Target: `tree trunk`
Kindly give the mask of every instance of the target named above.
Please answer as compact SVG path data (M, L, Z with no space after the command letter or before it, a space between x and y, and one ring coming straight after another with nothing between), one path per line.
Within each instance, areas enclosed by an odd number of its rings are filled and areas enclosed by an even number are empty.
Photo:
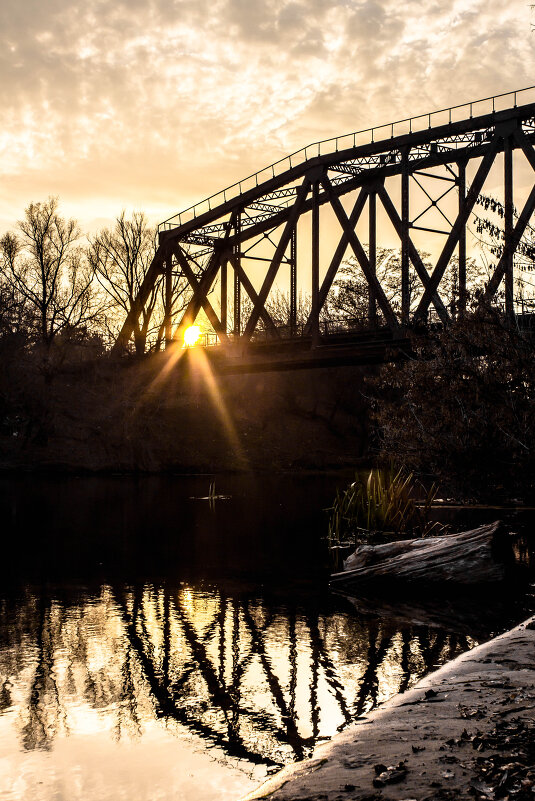
M137 356L144 355L145 351L146 341L146 336L143 331L143 329L138 326L134 330L134 340L135 352Z
M399 541L375 546L361 545L344 563L344 571L331 576L331 585L337 589L352 591L362 588L390 588L402 586L421 587L457 586L466 587L503 581L507 575L507 566L513 562L512 547L508 532L500 521L473 530L444 536Z

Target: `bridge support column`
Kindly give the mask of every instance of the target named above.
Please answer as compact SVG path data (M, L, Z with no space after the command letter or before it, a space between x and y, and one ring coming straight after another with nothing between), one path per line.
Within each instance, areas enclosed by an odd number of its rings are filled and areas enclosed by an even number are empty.
M403 151L402 158L402 163L401 206L402 214L401 283L401 317L403 325L407 325L409 321L410 307L409 267L410 226L409 211L409 166L408 162L409 152L407 148Z
M221 281L221 298L220 302L221 308L221 324L224 331L227 332L227 294L228 272L228 262L225 256L222 261L220 269Z
M376 277L376 211L377 207L376 200L376 192L374 189L369 192L369 243L368 247L369 251L368 255L371 273ZM376 327L377 323L377 312L375 294L372 286L369 284L368 311L369 322L371 327Z
M319 227L319 216L320 212L319 199L319 191L320 187L318 179L313 184L312 226L312 256L311 260L312 294L312 308L311 312L312 324L311 330L313 347L318 345L320 337L319 322Z
M504 219L504 247L505 269L505 306L506 316L511 322L514 318L514 277L513 273L514 261L513 224L513 157L511 135L505 139L504 156Z
M296 335L297 329L297 232L294 228L290 242L290 332L292 337Z
M173 280L172 275L172 256L169 255L165 263L164 275L165 285L164 313L165 317L164 327L165 345L165 349L169 348L173 341L172 332L172 284Z
M459 312L460 316L464 315L466 311L467 299L466 271L466 226L463 226L459 237L458 250L458 274ZM458 166L458 185L459 207L459 213L461 213L465 201L466 193L466 163L460 162Z
M233 298L234 310L233 333L236 338L240 337L241 333L241 286L239 272L235 267L234 272L234 288ZM234 247L233 259L235 264L240 264L241 255L239 237L241 229L241 216L238 212L235 219L235 229L236 237L238 241Z

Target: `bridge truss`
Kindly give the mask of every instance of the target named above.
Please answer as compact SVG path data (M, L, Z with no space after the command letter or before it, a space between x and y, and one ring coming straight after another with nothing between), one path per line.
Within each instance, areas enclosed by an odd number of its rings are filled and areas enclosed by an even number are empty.
M513 280L514 256L535 208L535 151L535 101L535 87L310 145L160 224L158 249L116 343L117 349L127 346L136 322L156 282L164 276L166 287L165 330L167 344L177 340L203 309L221 345L258 339L300 339L315 347L325 340L320 323L329 293L345 256L352 255L359 266L368 291L368 328L380 327L396 338L410 326L425 321L431 309L445 325L451 320L452 311L441 290L451 258L458 259L458 312L462 313L467 303L467 228L491 172L494 189L498 180L503 201L503 247L485 287L485 299L494 299L500 287L508 316L514 315ZM388 220L400 249L399 271L400 303L394 306L377 274L377 261L382 233L379 217ZM289 287L288 318L283 328L270 312L269 299L282 273ZM187 280L192 293L180 318L173 324L171 285L178 270ZM322 216L328 212L340 231L329 257L322 253ZM415 238L423 234L443 237L432 270ZM517 170L529 170L531 191L517 212L513 190ZM311 303L305 320L298 324L298 274L310 289ZM410 271L417 275L418 291L410 293ZM415 208L415 189L420 200Z

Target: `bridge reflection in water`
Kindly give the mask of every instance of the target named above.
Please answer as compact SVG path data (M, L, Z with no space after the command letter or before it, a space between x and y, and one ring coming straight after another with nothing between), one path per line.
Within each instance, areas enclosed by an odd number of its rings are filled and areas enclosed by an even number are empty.
M304 612L298 603L282 605L256 595L231 595L218 591L148 585L137 588L104 586L97 595L80 597L68 602L40 597L28 591L22 603L2 605L0 621L0 723L8 724L23 751L53 750L59 741L81 731L105 737L110 745L143 739L154 725L163 725L175 733L186 731L218 760L231 758L235 764L273 768L306 757L318 741L333 735L354 718L417 681L426 672L476 643L471 637L423 628L401 628L394 622L359 618L341 601L329 609Z

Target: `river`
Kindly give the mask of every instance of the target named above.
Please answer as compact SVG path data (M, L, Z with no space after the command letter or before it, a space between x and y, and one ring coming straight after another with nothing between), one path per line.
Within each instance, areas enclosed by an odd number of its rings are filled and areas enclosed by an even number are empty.
M531 595L496 599L446 627L418 624L369 605L358 610L348 599L329 593L325 511L341 478L333 477L202 476L49 478L29 476L0 480L0 511L3 521L0 603L0 799L34 801L131 801L214 801L239 798L283 765L310 755L315 744L334 735L355 717L415 683L423 674L526 616L531 607ZM492 519L490 510L476 515Z

